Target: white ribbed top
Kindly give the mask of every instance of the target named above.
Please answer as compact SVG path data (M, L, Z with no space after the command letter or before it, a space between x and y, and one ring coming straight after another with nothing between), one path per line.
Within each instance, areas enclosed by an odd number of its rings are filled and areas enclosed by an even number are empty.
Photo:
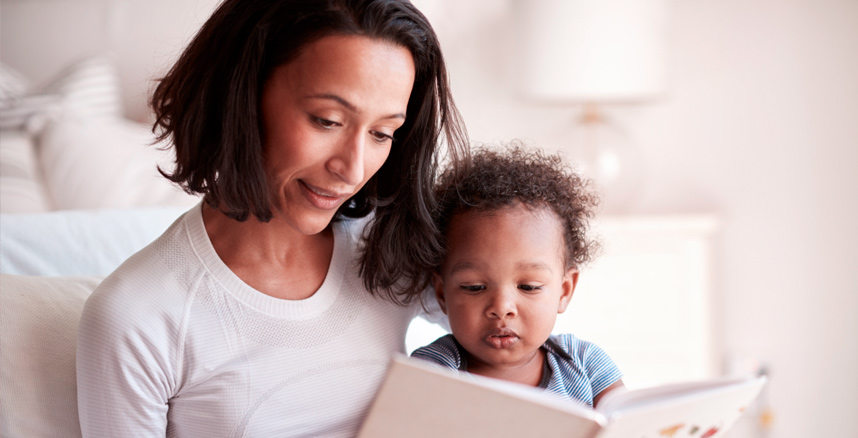
M366 221L346 221L334 224L334 250L329 270L320 290L305 300L280 300L255 290L240 280L216 255L203 225L200 205L180 217L161 237L123 264L101 284L86 303L81 322L77 352L79 409L84 436L156 437L354 436L394 352L403 352L406 328L420 306L400 307L368 295L358 275L355 260L357 239Z
M216 253L205 229L201 213L187 217L187 232L196 255L216 282L238 300L259 311L271 316L292 319L305 319L317 317L332 305L340 290L350 257L350 253L354 251L356 244L346 227L353 224L334 223L332 227L334 232L334 250L326 278L314 295L302 300L284 300L259 292L245 283L231 271Z

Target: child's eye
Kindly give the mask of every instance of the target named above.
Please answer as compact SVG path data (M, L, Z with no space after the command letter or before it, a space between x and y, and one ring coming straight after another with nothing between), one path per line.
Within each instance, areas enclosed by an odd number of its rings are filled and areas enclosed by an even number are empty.
M534 292L538 291L542 289L542 286L536 285L525 284L521 284L518 288L526 292Z
M475 293L480 292L486 289L487 288L483 285L461 285L460 288L465 291L471 293Z

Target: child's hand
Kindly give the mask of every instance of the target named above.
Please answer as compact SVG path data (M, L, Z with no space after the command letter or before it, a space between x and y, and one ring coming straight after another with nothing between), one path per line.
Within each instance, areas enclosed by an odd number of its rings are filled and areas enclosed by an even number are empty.
M593 402L594 408L598 407L598 405L603 396L617 389L623 388L625 387L621 378L595 396Z

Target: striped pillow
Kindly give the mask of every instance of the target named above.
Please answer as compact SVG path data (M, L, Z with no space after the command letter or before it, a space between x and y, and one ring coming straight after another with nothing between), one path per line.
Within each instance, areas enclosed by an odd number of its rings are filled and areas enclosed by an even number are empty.
M63 108L79 117L90 118L116 118L122 116L122 107L119 76L117 69L112 60L105 56L97 56L84 59L66 68L45 90L49 93L62 96Z
M0 102L4 102L8 99L15 99L23 96L30 85L26 78L22 75L4 64L0 63Z
M11 213L42 213L52 209L45 189L45 185L32 136L20 130L0 130L0 200L0 214Z
M0 90L0 129L25 129L31 132L39 131L47 120L53 117L60 111L67 111L84 118L117 118L122 116L122 108L119 77L115 66L111 59L105 56L93 56L70 65L42 90L25 92L27 84L17 72L3 65Z

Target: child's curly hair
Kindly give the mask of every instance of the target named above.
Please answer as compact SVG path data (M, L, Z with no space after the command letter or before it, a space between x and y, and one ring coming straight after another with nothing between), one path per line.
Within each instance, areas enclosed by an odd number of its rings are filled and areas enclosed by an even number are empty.
M563 228L565 243L565 268L578 267L590 262L598 249L598 243L587 236L589 221L594 215L599 200L592 181L579 175L557 155L547 155L539 149L526 149L517 140L501 149L477 148L473 150L471 159L461 169L447 169L439 178L436 188L438 203L435 218L445 248L445 237L450 221L455 214L471 211L490 211L511 205L517 201L530 208L547 207L557 215Z

